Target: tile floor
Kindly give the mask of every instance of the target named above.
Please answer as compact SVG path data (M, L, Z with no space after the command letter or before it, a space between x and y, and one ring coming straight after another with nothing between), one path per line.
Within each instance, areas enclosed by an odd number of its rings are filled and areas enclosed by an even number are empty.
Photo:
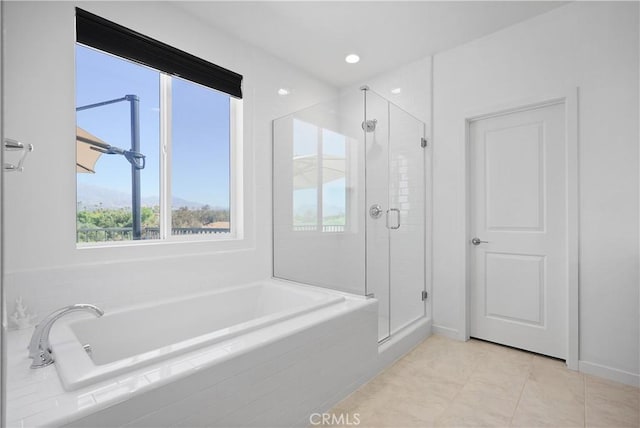
M472 340L464 343L433 335L410 353L337 405L332 411L335 416L350 417L343 426L353 427L355 413L359 415L360 427L422 427L435 426L458 427L468 426L521 427L640 427L640 393L639 389L572 371L565 367L564 362L478 340Z

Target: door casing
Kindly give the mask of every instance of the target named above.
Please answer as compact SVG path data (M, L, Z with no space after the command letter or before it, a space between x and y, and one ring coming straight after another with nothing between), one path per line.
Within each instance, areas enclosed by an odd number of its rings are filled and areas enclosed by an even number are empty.
M566 218L567 248L567 276L568 280L567 289L568 314L567 327L567 356L566 365L573 370L578 370L579 350L579 213L578 138L578 104L579 88L574 87L560 93L550 94L523 100L518 100L499 105L490 106L464 114L465 144L465 197L466 211L465 240L470 241L472 228L471 183L473 171L470 156L470 123L477 120L554 104L563 104L565 109L566 155L565 181L567 185L567 214ZM465 245L465 286L463 290L462 337L467 341L470 337L470 288L471 284L470 271L471 245Z

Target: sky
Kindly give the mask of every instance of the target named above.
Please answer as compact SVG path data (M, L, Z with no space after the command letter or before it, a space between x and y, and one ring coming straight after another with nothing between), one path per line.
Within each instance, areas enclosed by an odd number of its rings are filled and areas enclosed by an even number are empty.
M229 95L172 76L172 197L223 208L229 208ZM81 45L76 46L76 106L82 106L123 97L129 93L139 96L140 132L141 151L146 157L146 166L141 172L141 192L143 201L159 200L160 124L160 72ZM111 145L126 149L130 149L130 102L120 102L77 112L77 125ZM79 184L102 187L131 194L131 167L123 156L102 154L95 165L96 174L82 173L77 174Z

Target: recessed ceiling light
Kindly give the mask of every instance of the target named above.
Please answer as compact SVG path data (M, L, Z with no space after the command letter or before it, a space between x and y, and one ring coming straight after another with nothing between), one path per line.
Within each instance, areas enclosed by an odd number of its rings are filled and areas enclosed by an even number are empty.
M400 94L401 92L401 88L394 88L396 89L392 89L391 92L393 94Z
M278 91L278 94L282 96L285 96L291 93L290 92L288 89L284 88L280 88Z
M347 63L354 64L358 62L359 62L360 58L358 55L354 54L350 54L345 57L345 60Z

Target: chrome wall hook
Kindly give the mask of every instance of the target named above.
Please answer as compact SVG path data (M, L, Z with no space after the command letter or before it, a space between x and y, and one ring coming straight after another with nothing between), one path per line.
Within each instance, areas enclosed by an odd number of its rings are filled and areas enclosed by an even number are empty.
M26 146L21 142L15 139L5 138L4 141L4 150L7 151L23 151L23 152L17 164L14 164L5 162L3 167L5 171L12 172L21 172L24 170L23 165L26 158L28 154L34 150L33 144L27 144Z

